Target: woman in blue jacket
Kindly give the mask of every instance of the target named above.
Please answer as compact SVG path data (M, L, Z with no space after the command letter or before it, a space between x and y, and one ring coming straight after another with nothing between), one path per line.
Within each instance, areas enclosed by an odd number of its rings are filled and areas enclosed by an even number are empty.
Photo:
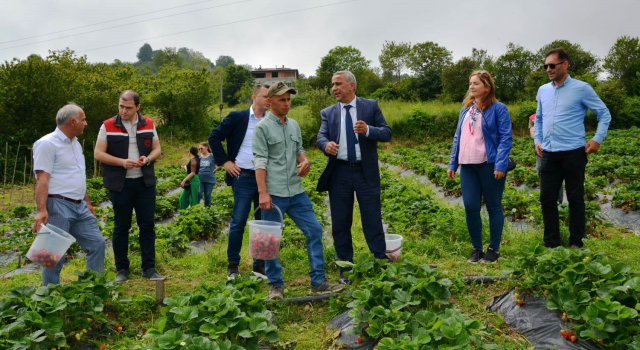
M448 178L453 178L460 164L460 173L462 196L466 214L466 222L473 248L468 262L495 263L499 258L499 251L504 223L504 217L502 209L502 196L505 184L508 159L512 144L512 135L511 120L506 106L495 99L495 85L491 76L486 70L472 72L469 87L460 113L447 172ZM483 196L489 216L490 243L485 253L482 241L482 223L480 214Z

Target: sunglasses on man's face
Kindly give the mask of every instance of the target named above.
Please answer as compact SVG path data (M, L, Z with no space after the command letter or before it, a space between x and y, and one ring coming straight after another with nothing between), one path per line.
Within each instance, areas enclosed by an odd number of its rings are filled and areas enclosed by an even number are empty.
M556 66L560 65L566 62L567 61L561 61L563 62L556 63L544 64L543 66L545 70L549 68L554 69L556 68Z

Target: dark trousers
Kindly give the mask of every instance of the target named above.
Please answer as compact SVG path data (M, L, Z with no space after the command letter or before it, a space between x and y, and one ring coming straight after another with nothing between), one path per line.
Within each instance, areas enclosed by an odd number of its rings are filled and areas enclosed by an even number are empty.
M145 186L143 177L134 179L125 179L124 189L120 192L110 191L111 201L113 205L114 213L114 230L112 240L115 260L116 270L129 270L130 262L128 258L129 232L131 225L133 210L135 209L139 231L139 241L141 249L142 265L143 271L155 267L155 238L154 221L156 190L156 186L148 187Z
M540 169L541 190L540 199L544 225L544 242L546 247L556 247L560 245L559 222L557 203L558 192L564 179L569 208L570 224L569 228L570 232L569 244L581 247L583 246L582 240L585 232L585 209L584 190L585 170L587 162L587 156L583 147L571 151L551 152L543 151Z
M353 261L353 246L351 230L353 218L354 192L357 198L361 213L363 231L369 249L376 259L388 259L385 253L386 247L381 215L380 192L380 186L372 187L367 183L361 166L352 166L336 163L331 174L329 193L332 224L332 232L337 259L341 261ZM340 268L341 273L350 269Z
M498 180L495 179L494 170L494 163L485 163L479 164L465 164L461 165L460 178L462 194L466 217L466 223L473 247L483 251L481 209L483 197L489 216L490 243L488 247L492 249L496 252L499 252L504 223L504 217L502 207L502 197L506 180L506 176Z

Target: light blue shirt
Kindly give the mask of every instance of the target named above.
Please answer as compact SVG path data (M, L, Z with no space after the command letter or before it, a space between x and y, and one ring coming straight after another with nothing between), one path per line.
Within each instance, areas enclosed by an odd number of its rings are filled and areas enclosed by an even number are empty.
M341 113L341 125L338 151L337 155L337 159L348 161L348 156L347 141L345 121L346 115L346 109L344 108L347 104L352 106L349 111L352 121L352 125L356 126L355 125L357 118L357 110L356 103L357 97L353 97L355 98L348 104L340 103ZM362 160L361 159L360 145L359 143L355 145L356 159L358 161ZM367 127L366 137L369 133L368 125ZM358 134L356 134L356 138L358 138Z
M84 199L86 191L85 159L82 152L82 148L76 137L70 139L57 127L55 131L44 136L35 142L33 148L34 169L35 175L40 170L50 174L48 190L48 194L56 194L76 200Z
M263 119L266 114L262 118L258 119L255 114L253 109L251 105L249 112L250 114L246 133L237 155L235 163L239 168L253 170L254 168L253 162L254 158L252 147L252 139L255 128L259 121Z
M534 130L534 136L535 144L541 143L543 151L554 152L574 150L586 146L584 120L588 108L597 115L598 124L596 132L592 140L601 144L606 136L611 117L608 109L589 84L572 78L568 76L564 83L558 86L551 82L540 87L538 91L538 102Z

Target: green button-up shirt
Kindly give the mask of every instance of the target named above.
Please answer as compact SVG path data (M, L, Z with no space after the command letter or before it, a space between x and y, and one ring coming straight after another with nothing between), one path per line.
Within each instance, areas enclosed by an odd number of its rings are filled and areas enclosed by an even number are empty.
M285 117L285 124L275 115L268 113L266 117L258 123L253 134L252 143L254 170L262 169L266 170L266 183L268 194L280 197L292 197L303 192L301 184L301 177L297 176L297 156L301 153L305 153L302 143L301 130L295 120Z

